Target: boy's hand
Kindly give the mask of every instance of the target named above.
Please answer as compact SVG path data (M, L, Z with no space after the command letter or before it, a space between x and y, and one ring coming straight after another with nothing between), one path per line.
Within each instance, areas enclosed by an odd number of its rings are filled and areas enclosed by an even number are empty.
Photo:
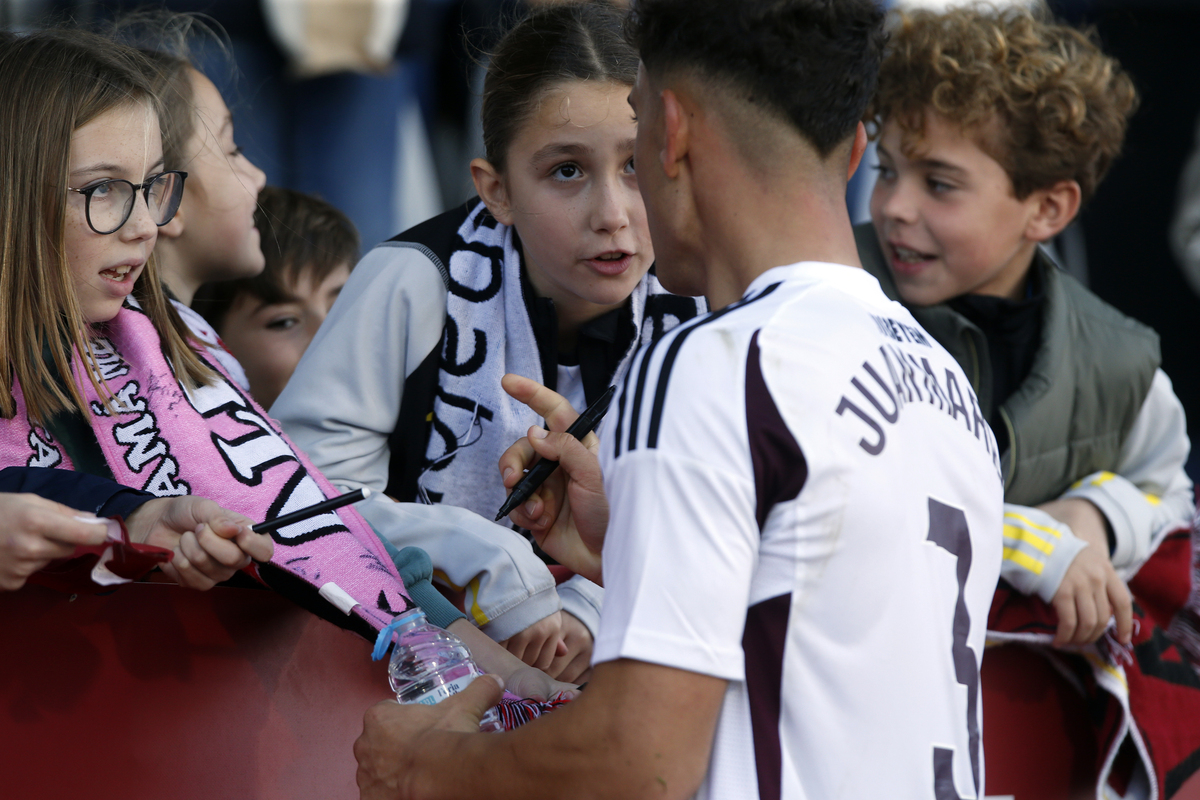
M578 685L556 680L544 672L533 667L522 666L509 674L504 680L507 691L521 698L542 701L550 700L560 694L565 694L569 697L574 698L579 694Z
M173 550L174 556L171 562L162 566L163 572L182 586L206 591L250 564L251 560L268 561L273 553L273 542L269 536L252 532L250 521L241 515L227 510L210 500L189 495L171 498L159 498L145 502L125 520L132 541L145 543Z
M525 663L545 671L560 652L565 652L566 648L561 637L560 613L556 612L540 620L519 633L500 643L510 652Z
M560 612L562 637L565 652L554 658L546 672L552 677L560 681L577 684L587 680L591 672L591 657L594 643L590 630L577 618L565 610Z
M1114 570L1109 555L1106 520L1094 504L1080 498L1064 498L1037 507L1069 527L1074 534L1089 545L1075 556L1051 602L1058 616L1059 624L1054 644L1058 646L1091 644L1102 636L1112 615L1116 617L1117 639L1123 644L1129 644L1132 636L1132 599L1127 587Z
M563 432L579 415L566 399L532 380L510 374L501 380L505 390L545 419L552 432L534 427L526 438L517 442L504 453L499 463L504 485L511 489L539 456L558 461L560 466L529 500L510 514L510 520L532 532L542 549L562 564L602 586L600 555L608 519L608 504L595 451L600 442L593 432L581 442Z
M104 521L84 522L77 518L93 516L32 494L0 493L0 518L4 521L0 533L0 590L14 591L21 588L29 576L45 567L53 559L70 557L78 546L95 546L106 542L107 528Z

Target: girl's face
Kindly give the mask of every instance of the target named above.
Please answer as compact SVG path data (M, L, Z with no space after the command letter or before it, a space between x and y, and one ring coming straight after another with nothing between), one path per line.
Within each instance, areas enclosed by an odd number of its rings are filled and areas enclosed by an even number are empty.
M259 192L266 183L265 174L250 162L235 143L231 115L216 86L198 71L190 70L196 113L195 131L185 150L190 159L180 168L188 172L180 213L184 229L175 253L183 271L182 280L195 285L210 281L252 277L262 271L265 263L253 217Z
M121 228L108 235L97 234L89 226L85 215L86 198L77 192L66 192L65 253L78 301L87 323L100 323L115 317L145 266L157 239L158 229L139 190L131 215ZM138 185L163 169L161 138L157 115L144 104L131 103L109 110L74 131L70 145L68 187L81 189L105 179L124 179Z
M561 320L585 321L625 302L654 260L643 202L638 189L633 157L637 125L627 99L629 87L623 84L569 81L550 88L533 114L518 130L508 153L505 174L501 177L505 207L497 217L516 228L524 249L526 271L537 293L554 300Z

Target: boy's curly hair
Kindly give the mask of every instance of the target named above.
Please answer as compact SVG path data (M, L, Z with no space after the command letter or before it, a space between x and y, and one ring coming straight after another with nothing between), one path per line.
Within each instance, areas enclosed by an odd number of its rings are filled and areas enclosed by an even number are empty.
M1002 165L1012 181L1016 198L1023 199L1035 190L1072 178L1080 184L1083 201L1089 199L1121 149L1127 122L1139 102L1133 82L1114 59L1103 54L1092 35L1055 22L1045 7L972 5L941 12L915 10L896 14L876 93L865 114L876 135L884 120L896 120L908 141L923 135L924 113L929 108L977 137L977 144ZM988 130L993 118L1001 124L998 129Z

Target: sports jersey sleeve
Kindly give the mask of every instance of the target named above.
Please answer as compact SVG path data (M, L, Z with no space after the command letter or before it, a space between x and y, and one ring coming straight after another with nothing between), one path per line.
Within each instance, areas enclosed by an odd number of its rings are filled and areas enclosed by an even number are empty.
M645 370L631 369L617 411L619 423L607 426L602 444L606 489L612 510L603 555L603 571L606 577L605 609L595 647L595 663L626 657L732 680L742 680L745 667L740 643L758 546L754 482L748 470L743 434L745 414L736 387L741 386L746 354L734 347L716 349L702 336L695 336L679 350L673 365ZM652 361L678 339L669 337L643 358ZM729 387L729 392L712 392L713 386Z
M434 263L421 250L387 244L374 248L359 263L271 411L288 434L330 480L344 491L366 486L374 491L371 497L355 506L374 529L397 548L419 547L428 553L437 579L466 594L466 615L496 641L506 639L561 608L552 576L523 537L460 508L395 502L383 494L389 479L389 438L396 426L403 399L404 381L440 344L445 319L446 287Z
M1098 471L1076 482L1063 496L1090 500L1107 519L1113 534L1112 564L1122 579L1129 580L1151 556L1166 533L1190 522L1194 508L1191 482L1183 469L1190 448L1183 409L1165 373L1159 369L1113 470ZM1085 546L1069 528L1038 509L1006 503L1004 521L1004 553L1002 576L1021 592L1051 600L1076 554Z

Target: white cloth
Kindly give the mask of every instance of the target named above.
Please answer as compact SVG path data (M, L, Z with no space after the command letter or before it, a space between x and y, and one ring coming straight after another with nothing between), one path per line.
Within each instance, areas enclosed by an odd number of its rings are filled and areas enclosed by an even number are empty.
M758 798L760 782L779 785L781 798L981 797L983 776L978 683L987 612L1000 571L1002 493L995 441L957 364L868 274L840 265L805 263L769 270L753 283L740 303L682 326L634 358L602 437L601 460L612 511L603 556L606 593L594 661L629 658L727 679L728 683L707 775L697 798Z
M228 351L216 332L208 322L196 311L176 300L170 301L196 338L203 342L208 352L220 364L239 387L248 393L250 389L248 379L243 367L233 354Z
M450 285L446 303L446 335L433 407L433 429L426 451L427 468L420 476L418 494L423 501L456 504L491 519L508 497L497 473L499 457L532 426L543 424L540 415L507 395L500 383L505 373L516 373L544 383L541 359L522 289L521 258L514 228L497 223L480 202L457 230L463 244L455 250L449 261ZM667 294L653 275L647 274L629 296L633 323L639 335L624 355L621 364L628 363L639 342L650 339L655 331L669 330L679 324L679 318L655 312L656 306L647 299ZM578 403L583 386L577 381L559 388ZM574 406L582 412L585 403Z

